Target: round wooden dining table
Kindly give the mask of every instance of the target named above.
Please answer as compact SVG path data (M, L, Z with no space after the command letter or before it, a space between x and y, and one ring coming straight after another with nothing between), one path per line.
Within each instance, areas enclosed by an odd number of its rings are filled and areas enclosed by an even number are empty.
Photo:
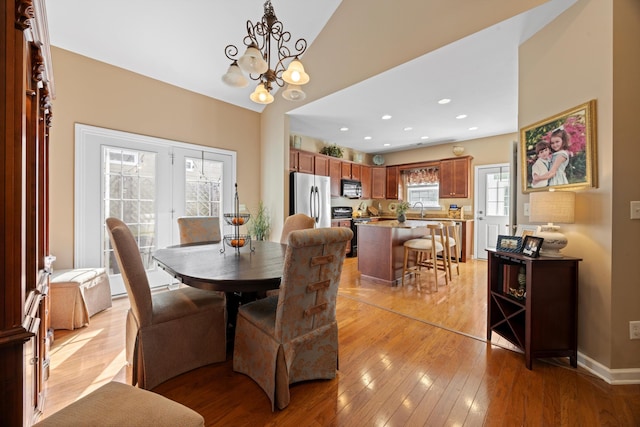
M179 245L157 250L152 256L161 268L181 282L187 285L202 289L227 292L258 293L278 288L283 272L283 263L287 245L268 241L253 241L241 248L223 247L223 242L203 244L195 244Z

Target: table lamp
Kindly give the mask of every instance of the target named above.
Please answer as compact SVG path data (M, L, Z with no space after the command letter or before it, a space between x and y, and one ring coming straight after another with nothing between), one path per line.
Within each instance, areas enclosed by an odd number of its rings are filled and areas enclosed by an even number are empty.
M530 193L530 222L546 222L548 225L538 226L535 235L544 239L541 248L540 255L550 257L562 257L560 250L567 246L568 240L563 234L559 232L559 227L553 223L573 223L575 211L575 193L564 191L550 191Z

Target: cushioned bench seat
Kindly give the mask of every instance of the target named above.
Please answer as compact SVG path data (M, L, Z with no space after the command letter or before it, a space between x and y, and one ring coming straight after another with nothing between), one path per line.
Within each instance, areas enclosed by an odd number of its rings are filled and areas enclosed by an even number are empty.
M89 426L95 427L106 426L115 426L192 427L199 427L204 426L204 419L200 414L185 406L155 393L117 382L109 382L89 394L33 425L39 427L48 427Z
M51 325L52 329L67 329L72 330L89 324L90 317L99 312L112 306L111 293L108 277L104 268L84 268L76 269L55 271L50 282L50 292L51 308L50 313Z

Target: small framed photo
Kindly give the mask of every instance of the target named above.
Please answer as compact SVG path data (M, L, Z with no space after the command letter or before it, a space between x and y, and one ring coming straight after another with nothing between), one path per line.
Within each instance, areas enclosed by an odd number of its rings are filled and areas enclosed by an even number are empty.
M524 238L524 241L522 247L522 253L530 257L538 257L543 242L543 238L529 235Z
M522 237L518 236L499 235L497 240L496 249L497 251L518 253L521 251Z
M527 236L535 234L537 230L537 226L535 225L522 224L518 224L517 229L514 236L518 236L523 238L523 239Z

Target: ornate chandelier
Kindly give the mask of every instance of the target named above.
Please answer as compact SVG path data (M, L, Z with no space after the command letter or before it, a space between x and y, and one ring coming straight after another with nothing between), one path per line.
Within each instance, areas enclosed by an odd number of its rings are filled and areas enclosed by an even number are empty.
M247 34L242 41L247 48L241 57L237 58L239 51L235 45L228 45L225 49L225 54L232 62L229 68L222 78L225 83L233 87L246 87L249 83L243 72L247 73L252 80L258 81L256 88L250 96L251 101L262 104L270 104L274 99L270 92L273 88L274 83L281 87L288 83L282 95L285 99L293 101L303 100L306 96L301 86L309 82L309 77L298 57L306 51L307 43L303 38L297 40L294 46L295 52L285 45L291 38L290 32L284 30L283 25L275 15L271 0L267 0L264 4L264 14L261 21L254 23L247 21ZM292 59L286 69L284 61Z

